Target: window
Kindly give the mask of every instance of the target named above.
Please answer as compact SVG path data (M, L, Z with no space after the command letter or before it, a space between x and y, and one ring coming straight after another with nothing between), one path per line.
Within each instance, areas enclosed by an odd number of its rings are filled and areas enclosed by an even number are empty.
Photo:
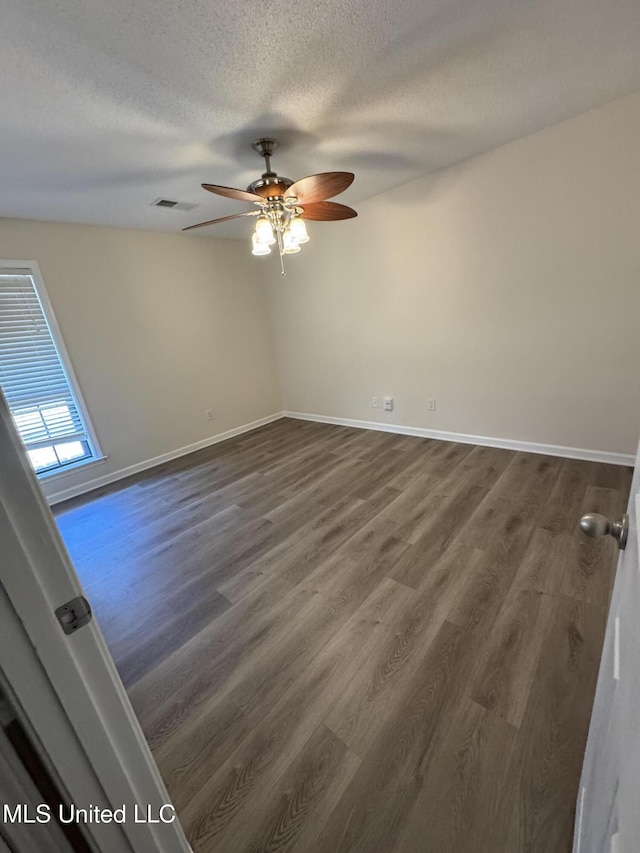
M100 458L100 452L70 364L36 264L21 265L15 263L0 266L0 384L32 464L38 475L50 474Z

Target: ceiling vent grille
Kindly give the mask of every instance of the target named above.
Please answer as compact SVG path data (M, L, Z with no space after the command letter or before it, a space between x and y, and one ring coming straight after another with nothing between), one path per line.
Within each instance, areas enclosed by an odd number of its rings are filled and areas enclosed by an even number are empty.
M191 210L197 207L197 204L182 202L164 198L158 198L151 203L151 206L155 206L159 207L185 211Z

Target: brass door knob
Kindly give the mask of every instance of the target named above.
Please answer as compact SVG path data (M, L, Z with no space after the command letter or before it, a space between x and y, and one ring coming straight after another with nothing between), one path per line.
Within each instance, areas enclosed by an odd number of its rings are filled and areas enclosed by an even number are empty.
M580 527L584 533L593 538L599 538L610 535L617 541L619 550L624 550L627 542L629 525L629 517L627 513L624 513L620 521L612 522L603 515L596 513L589 513L582 516L579 523Z

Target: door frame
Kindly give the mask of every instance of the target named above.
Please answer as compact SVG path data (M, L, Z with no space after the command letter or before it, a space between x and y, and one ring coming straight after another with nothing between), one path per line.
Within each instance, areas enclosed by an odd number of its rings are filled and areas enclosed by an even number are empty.
M119 808L125 803L127 820L123 823L89 823L81 827L96 850L129 853L187 853L191 850L177 818L171 822L136 822L134 810L158 820L161 807L171 801L95 618L72 635L64 633L53 611L84 592L14 425L5 399L0 391L0 541L3 555L0 561L0 668L21 714L67 800L79 807ZM166 808L161 814L169 820L172 811Z
M43 803L42 795L21 760L5 730L5 725L15 719L15 714L7 701L6 691L0 691L0 805L8 804L12 809L19 804L26 806L29 814L36 815L38 809ZM39 824L29 824L0 820L0 842L4 841L7 845L12 844L10 849L26 851L30 853L72 853L72 847L59 826L55 821ZM0 850L4 849L0 844Z

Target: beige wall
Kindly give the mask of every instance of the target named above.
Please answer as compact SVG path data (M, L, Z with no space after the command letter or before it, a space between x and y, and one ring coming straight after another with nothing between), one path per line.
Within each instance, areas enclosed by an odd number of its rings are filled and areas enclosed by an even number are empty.
M263 270L270 294L285 408L293 411L607 451L635 453L640 423L640 95L634 95L357 205L359 219L341 223L310 223L311 242L289 262L289 275L281 281L273 264ZM391 415L371 408L371 396L393 395L396 409ZM437 412L427 412L427 398L437 398Z
M49 494L111 473L280 411L281 407L266 309L264 285L256 278L255 260L238 241L218 240L99 227L5 220L0 222L0 259L37 260L103 452L109 457L106 463L43 482ZM214 410L214 422L205 418L206 409Z

